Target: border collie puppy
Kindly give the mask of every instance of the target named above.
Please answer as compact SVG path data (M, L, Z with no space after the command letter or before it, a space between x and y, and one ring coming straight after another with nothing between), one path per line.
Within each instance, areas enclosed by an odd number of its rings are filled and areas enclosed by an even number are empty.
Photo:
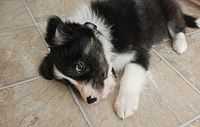
M119 93L114 104L114 108L118 116L123 119L130 116L138 109L140 93L143 87L149 65L149 52L153 44L158 43L164 38L170 36L173 42L173 47L176 52L180 54L186 51L187 47L187 43L185 35L185 26L196 28L200 27L200 20L184 14L175 0L106 0L104 1L96 1L88 3L81 3L80 7L75 10L71 17L66 17L66 21L62 21L58 16L49 17L46 34L46 42L48 43L50 50L49 54L45 57L40 67L40 74L45 78L49 80L56 79L60 80L65 79L75 86L80 93L83 99L89 104L97 102L108 95L112 90L116 83L115 78L115 74L121 73L119 84L120 84Z

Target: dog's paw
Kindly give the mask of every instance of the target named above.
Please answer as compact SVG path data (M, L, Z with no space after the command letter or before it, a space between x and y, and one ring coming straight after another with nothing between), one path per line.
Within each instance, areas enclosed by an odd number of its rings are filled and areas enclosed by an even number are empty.
M139 101L139 96L136 96L132 94L124 93L126 94L121 94L118 96L114 105L114 109L117 115L122 119L124 119L133 115L136 110L138 109Z
M187 46L187 41L184 33L178 33L175 38L173 43L173 47L176 52L180 54L184 53L187 49L188 45Z

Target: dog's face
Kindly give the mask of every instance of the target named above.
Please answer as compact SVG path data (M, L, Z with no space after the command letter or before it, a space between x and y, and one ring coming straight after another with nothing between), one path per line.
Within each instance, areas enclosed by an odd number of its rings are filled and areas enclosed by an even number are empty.
M46 38L47 43L48 43L51 50L47 57L43 61L40 67L40 74L48 79L53 79L54 77L58 79L66 79L72 83L78 90L85 101L90 104L96 102L102 98L105 98L112 89L115 83L112 67L109 61L109 57L107 56L101 41L103 41L101 36L102 36L100 32L98 32L97 27L93 24L88 22L84 24L68 23L64 23L57 17L51 17L48 22Z

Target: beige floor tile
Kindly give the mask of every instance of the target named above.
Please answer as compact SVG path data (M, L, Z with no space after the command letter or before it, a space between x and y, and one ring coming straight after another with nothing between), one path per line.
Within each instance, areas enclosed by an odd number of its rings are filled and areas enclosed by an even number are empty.
M62 84L58 83L54 81L48 81L41 79L39 79L32 82L27 83L21 86L5 89L0 91L0 127L87 127L87 125L79 111L78 107L76 106L71 97L66 86Z
M198 120L194 121L196 122L190 123L192 124L187 127L200 127L200 119Z
M33 76L38 75L38 66L40 62L44 56L47 52L47 49L45 48L43 43L38 33L35 29L36 28L29 27L22 29L14 31L9 31L1 33L0 34L0 60L1 58L0 65L0 87L4 86L4 84L5 84L32 77Z
M42 0L44 1L36 0L27 0L27 3L31 10L33 14L36 19L36 21L41 22L46 21L48 17L52 15L56 15L60 17L66 16L64 17L66 17L71 15L75 9L79 8L82 4L82 3L86 3L91 0Z
M79 8L82 4L87 3L92 0L64 0L64 6L65 12L65 16L70 16L73 12L75 9Z
M187 51L184 54L180 55L176 54L171 47L172 46L168 43L163 43L163 44L156 47L156 50L162 55L179 71L190 81L197 87L200 89L200 78L199 80L200 72L200 59L198 59L199 57L200 43L199 45L200 37L200 32L198 33L197 33L187 37L188 43L189 46Z
M52 15L63 16L65 15L64 6L64 0L26 0L27 2L27 4L30 8L32 12L34 17L37 19L35 20L40 20L44 18L45 20L48 16Z
M142 96L139 110L135 114L134 116L123 121L119 120L113 111L112 107L114 100L113 96L108 98L108 100L105 100L98 104L94 105L88 105L82 101L81 102L89 117L93 123L94 127L107 127L105 126L122 127L122 126L131 127L176 127L187 120L192 118L199 113L200 109L200 96L189 87L187 85L182 79L177 76L177 74L167 67L166 64L156 57L152 57L152 61L151 73L154 80L149 80L144 91Z
M178 2L179 2L184 13L192 15L198 17L200 17L200 1L196 0L182 0L178 0ZM195 2L195 1L196 1L196 5Z
M43 21L45 20L38 22L38 26L40 30L43 35L44 37L46 32L47 22L48 20ZM65 17L59 17L63 20L61 21L65 21Z
M196 4L195 4L191 1L199 1L195 3L199 3L200 5L200 1L196 0L178 0L178 1L180 4L182 9L185 14L188 14L192 16L200 18L200 6ZM193 32L198 31L198 29L194 29L188 28L185 30L189 33Z
M0 30L5 29L16 27L31 25L32 25L32 21L25 8L24 7L22 0L1 0L0 3L0 18L1 16L0 23Z

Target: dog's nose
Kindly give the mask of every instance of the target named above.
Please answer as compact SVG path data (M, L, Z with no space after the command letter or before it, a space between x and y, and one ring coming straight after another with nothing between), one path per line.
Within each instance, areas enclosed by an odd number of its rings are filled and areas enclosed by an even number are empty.
M91 104L97 101L97 98L95 97L90 96L88 97L87 98L87 103L90 104Z

